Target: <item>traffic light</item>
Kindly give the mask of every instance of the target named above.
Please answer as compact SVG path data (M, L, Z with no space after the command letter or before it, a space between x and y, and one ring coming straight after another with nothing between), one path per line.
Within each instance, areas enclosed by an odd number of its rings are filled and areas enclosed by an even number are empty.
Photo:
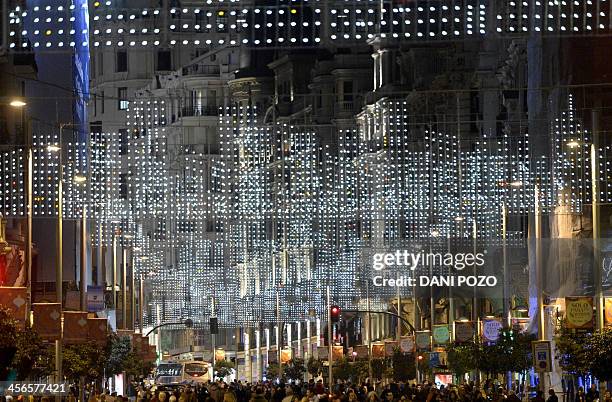
M330 307L330 317L332 322L338 322L340 318L341 312L340 306L334 305Z
M217 317L210 317L209 322L210 333L213 334L218 334L219 332L218 325L218 321Z

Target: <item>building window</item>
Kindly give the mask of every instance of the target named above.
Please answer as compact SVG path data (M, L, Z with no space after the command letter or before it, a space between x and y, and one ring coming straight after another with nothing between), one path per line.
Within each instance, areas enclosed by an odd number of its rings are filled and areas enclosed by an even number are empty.
M126 155L128 152L128 130L123 128L119 129L120 143L120 155Z
M105 95L104 91L101 91L100 95L101 101L101 114L104 114L105 112Z
M352 102L353 100L353 82L351 81L343 81L343 100L346 102Z
M129 106L129 102L127 99L127 87L119 87L118 90L118 110L127 110Z
M128 197L128 186L127 173L123 173L119 175L119 190L120 194L119 195L121 199L127 199Z
M157 70L160 71L168 71L172 70L171 56L171 52L168 50L159 50L157 53Z
M127 51L125 50L118 50L116 56L116 72L127 72L128 70L128 60Z

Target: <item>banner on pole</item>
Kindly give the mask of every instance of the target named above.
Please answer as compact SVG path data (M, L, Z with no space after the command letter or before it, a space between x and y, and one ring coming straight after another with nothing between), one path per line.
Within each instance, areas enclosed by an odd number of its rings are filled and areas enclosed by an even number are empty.
M318 359L324 360L328 360L329 356L329 351L327 346L319 346L315 349L317 350L317 355Z
M485 319L482 323L482 331L483 337L485 341L491 343L495 343L499 338L500 331L503 326L501 320L497 319Z
M399 345L398 341L385 341L385 356L389 357L393 355L394 351L394 349L399 347Z
M281 364L287 364L292 358L292 349L290 348L284 348L282 349L281 350Z
M90 340L95 342L99 344L103 344L107 342L108 324L107 318L96 318L88 318L88 336Z
M27 288L23 287L0 287L0 304L9 310L11 317L18 321L21 328L25 326L27 315L26 304L27 306Z
M358 345L354 346L353 350L356 354L355 356L358 358L367 358L368 356L368 346L366 345Z
M566 321L567 328L576 329L594 329L593 297L565 297Z
M416 333L416 343L417 349L423 351L430 350L431 346L431 332L429 331L420 331Z
M105 306L104 294L104 290L102 286L87 286L87 308L89 312L95 312L99 311L104 310Z
M460 322L455 322L455 340L459 342L466 342L472 340L474 335L474 323L470 321L464 321Z
M605 308L604 306L605 312L605 324L608 326L612 326L612 298L605 298Z
M215 352L215 362L221 361L225 360L226 354L224 349L216 349Z
M33 321L33 327L34 329L42 339L49 341L54 341L60 339L61 333L61 320L62 312L60 303L33 303L32 308L34 320Z
M432 335L434 343L438 345L443 345L448 343L450 339L450 333L448 325L444 324L445 325L436 325L434 326Z
M400 338L400 348L401 352L406 353L410 353L414 352L415 348L415 340L413 336L406 336Z
M86 342L88 338L89 332L87 316L88 312L64 312L63 339L65 343L79 343Z
M372 357L375 358L384 358L385 356L385 352L384 343L380 342L375 342L377 343L372 343Z
M332 357L334 361L341 359L344 355L344 350L343 346L335 345L332 348Z

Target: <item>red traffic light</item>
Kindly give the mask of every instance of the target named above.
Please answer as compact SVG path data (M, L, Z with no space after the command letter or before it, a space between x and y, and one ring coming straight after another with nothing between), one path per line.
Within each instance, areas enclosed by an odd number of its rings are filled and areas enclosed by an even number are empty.
M330 317L332 322L338 322L340 318L341 312L341 310L339 306L338 306L335 305L330 307Z

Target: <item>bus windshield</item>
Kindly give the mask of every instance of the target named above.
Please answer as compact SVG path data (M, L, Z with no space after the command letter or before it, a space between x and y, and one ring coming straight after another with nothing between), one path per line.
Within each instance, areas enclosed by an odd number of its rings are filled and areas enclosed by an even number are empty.
M165 376L169 376L176 377L182 375L182 364L178 363L165 363L161 364L157 367L156 376L158 377Z
M186 363L185 366L185 373L190 375L192 376L199 375L203 375L208 373L208 367L206 364L202 363Z

